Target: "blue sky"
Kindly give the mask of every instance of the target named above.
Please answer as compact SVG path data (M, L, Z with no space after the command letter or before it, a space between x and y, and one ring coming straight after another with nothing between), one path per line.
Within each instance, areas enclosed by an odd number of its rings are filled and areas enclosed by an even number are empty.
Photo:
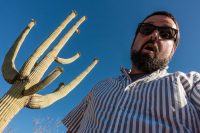
M28 0L30 1L22 0L18 1L4 0L0 0L0 14L1 18L0 25L0 50L0 64L2 64L6 53L19 34L31 19L35 19L37 22L36 26L34 27L23 44L16 59L16 65L19 70L24 62L39 45L64 19L72 10L76 10L78 12L78 16L69 25L52 45L51 47L55 45L58 41L76 21L84 15L85 15L89 18L80 26L80 35L75 34L70 40L60 53L60 57L70 57L77 52L81 52L81 57L75 62L69 65L62 65L65 71L62 75L53 82L50 86L39 92L41 94L46 94L54 90L61 81L67 83L86 68L96 56L101 60L94 70L83 80L79 86L75 88L72 92L63 99L57 102L48 108L37 110L24 109L19 112L8 126L8 128L12 128L13 132L18 133L22 133L33 132L34 128L33 121L37 120L44 121L49 121L49 118L56 120L61 120L74 106L78 104L81 100L91 89L98 81L110 77L117 77L120 73L119 68L122 66L129 68L131 67L130 59L129 55L130 47L137 25L145 16L154 11L161 10L165 10L169 11L175 15L179 23L181 31L181 37L180 44L169 66L169 72L180 71L186 72L193 71L200 71L200 62L198 61L200 45L199 43L200 19L198 15L200 11L199 6L200 2L196 1L175 1L169 0L167 1L151 0L146 1L142 0L74 0ZM10 87L9 83L5 82L1 72L0 79L0 96L3 96ZM53 63L46 73L47 74L57 66L62 66L56 63ZM58 129L61 132L66 132L66 128L61 124Z

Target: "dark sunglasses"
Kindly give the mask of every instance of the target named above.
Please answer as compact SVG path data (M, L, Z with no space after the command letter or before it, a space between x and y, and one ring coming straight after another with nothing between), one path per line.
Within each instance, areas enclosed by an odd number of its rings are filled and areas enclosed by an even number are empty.
M161 27L153 25L154 24L146 23L140 23L138 27L138 30L137 31L144 35L151 35L149 34L153 33L154 30L158 30L159 32L159 36L163 39L169 40L172 39L176 40L176 36L178 32L179 31L175 29L170 27L165 26Z

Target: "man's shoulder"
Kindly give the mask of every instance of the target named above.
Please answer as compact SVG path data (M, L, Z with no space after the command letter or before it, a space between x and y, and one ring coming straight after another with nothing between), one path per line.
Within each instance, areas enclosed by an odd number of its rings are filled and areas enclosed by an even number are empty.
M117 84L125 80L125 78L121 75L117 77L111 77L101 80L95 84L93 88L96 88L108 86L112 85Z
M181 71L177 71L170 74L180 75L191 76L200 76L200 73L196 71L183 72Z
M169 73L169 75L173 75L177 78L185 79L196 80L200 80L200 73L196 71L185 72L179 71L175 71L177 72Z
M110 77L99 81L99 83L98 81L96 85L105 84L111 82L117 82L121 80L122 80L122 76L117 76L119 77Z

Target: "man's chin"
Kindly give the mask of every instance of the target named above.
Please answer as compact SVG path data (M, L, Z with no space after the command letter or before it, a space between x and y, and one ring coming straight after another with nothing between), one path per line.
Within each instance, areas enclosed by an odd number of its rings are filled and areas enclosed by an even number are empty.
M160 58L156 57L156 53L152 52L143 51L143 49L141 52L137 52L133 51L131 54L132 64L133 64L140 70L147 73L150 73L159 69L163 68L168 65L169 60L165 59L158 59Z

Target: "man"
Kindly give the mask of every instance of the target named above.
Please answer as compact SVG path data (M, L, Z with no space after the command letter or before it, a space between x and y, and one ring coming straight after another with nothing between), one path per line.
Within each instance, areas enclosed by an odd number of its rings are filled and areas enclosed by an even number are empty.
M139 24L131 48L131 52L132 70L122 69L122 76L105 80L100 82L96 85L94 87L85 99L63 119L63 123L68 127L68 133L76 133L74 132L83 133L200 133L200 74L196 72L191 72L186 74L182 72L168 73L166 69L168 64L176 50L179 41L180 33L177 21L175 19L172 14L164 11L157 11L145 18L143 22Z

